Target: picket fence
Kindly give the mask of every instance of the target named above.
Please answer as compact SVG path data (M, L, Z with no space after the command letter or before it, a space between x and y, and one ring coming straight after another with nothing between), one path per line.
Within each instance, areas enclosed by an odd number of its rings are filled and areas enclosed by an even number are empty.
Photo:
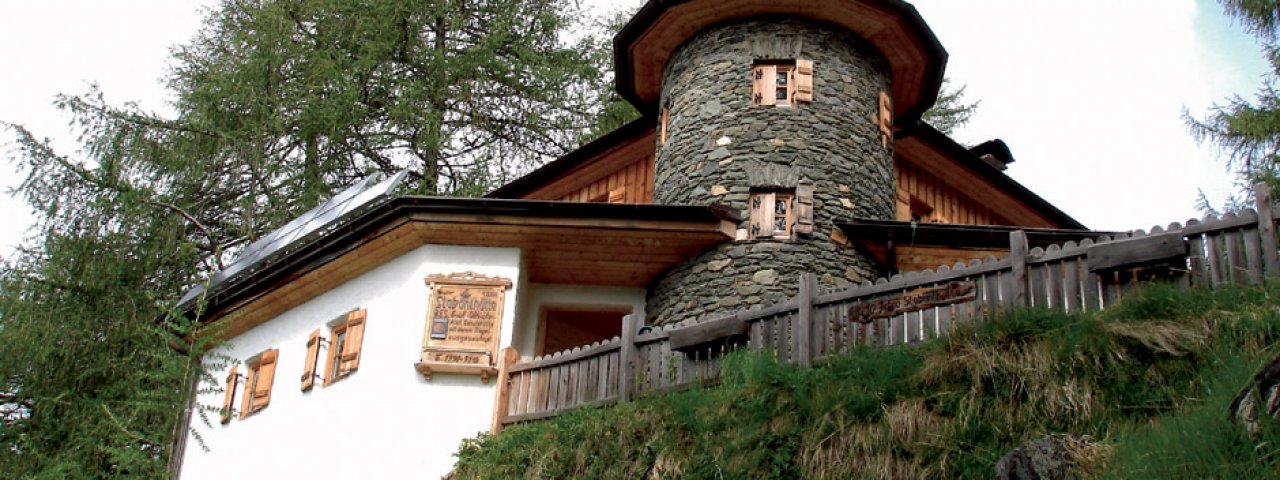
M806 366L861 345L890 346L917 343L945 334L959 324L979 320L1012 308L1041 307L1072 313L1103 309L1121 299L1138 284L1158 279L1179 282L1187 287L1214 287L1231 283L1257 283L1280 272L1271 194L1264 186L1255 187L1256 208L1134 232L1028 250L1024 232L1010 233L1010 253L1001 257L899 275L839 291L821 291L813 274L801 276L796 297L778 304L708 319L691 320L642 330L631 315L624 318L621 337L520 362L512 348L502 353L492 431L513 423L549 418L580 407L628 401L636 395L718 381L720 357L731 347L770 352L788 362Z

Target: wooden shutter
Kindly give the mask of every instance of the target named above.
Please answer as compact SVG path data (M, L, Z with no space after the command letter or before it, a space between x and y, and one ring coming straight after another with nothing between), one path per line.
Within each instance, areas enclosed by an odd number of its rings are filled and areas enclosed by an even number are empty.
M774 193L756 193L751 196L749 238L765 238L772 237L773 233Z
M334 374L336 362L342 354L335 350L338 346L337 338L342 330L345 329L345 324L335 328L331 331L329 340L325 366L322 377L323 379L323 385L327 386L337 379Z
M625 203L625 187L619 187L619 188L609 191L608 196L608 203L614 204L619 203Z
M882 137L882 145L887 148L888 143L893 137L893 116L892 99L887 93L882 91L879 95L879 127Z
M795 196L795 215L796 219L795 228L795 232L801 234L811 234L813 231L813 186L801 185L796 187Z
M318 361L320 334L320 330L316 328L310 335L306 345L307 346L304 367L304 371L301 377L301 390L305 392L313 389L316 373L315 371Z
M814 97L813 93L813 60L797 59L794 78L795 92L793 99L799 102L812 102Z
M243 419L248 417L253 412L251 411L253 397L254 383L256 380L256 368L249 364L245 377L244 390L243 389L240 411L240 418Z
M664 106L661 112L659 131L659 146L665 145L667 141L667 133L669 118L669 108Z
M238 376L237 367L233 366L226 378L225 390L221 413L221 423L226 424L230 422L233 414L234 399L238 382Z
M753 83L752 106L768 106L776 104L776 66L770 65L756 65L753 70Z
M349 313L346 328L346 339L342 349L340 369L341 375L345 375L358 369L360 357L363 332L366 316L366 309L358 309Z
M270 398L278 356L278 349L272 349L262 353L255 374L255 379L252 392L246 391L246 397L252 397L249 413L257 412L269 404Z

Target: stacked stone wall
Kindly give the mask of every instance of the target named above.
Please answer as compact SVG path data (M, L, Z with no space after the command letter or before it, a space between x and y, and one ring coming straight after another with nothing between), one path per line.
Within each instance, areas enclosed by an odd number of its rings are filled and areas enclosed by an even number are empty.
M718 202L741 211L737 242L726 243L678 266L651 286L647 308L651 322L659 324L773 303L795 294L800 273L815 272L824 286L843 287L875 276L874 265L854 248L831 239L836 221L855 216L884 219L894 218L894 176L891 150L882 144L877 124L879 92L889 92L886 60L863 40L839 27L786 19L732 23L710 28L691 39L672 56L664 73L662 103L669 107L668 142L656 146L655 203L704 205ZM799 235L793 240L746 240L749 217L748 200L753 189L791 189L803 184L814 187L814 227L811 235ZM757 60L786 60L800 58L814 61L814 101L787 107L752 107L752 69Z

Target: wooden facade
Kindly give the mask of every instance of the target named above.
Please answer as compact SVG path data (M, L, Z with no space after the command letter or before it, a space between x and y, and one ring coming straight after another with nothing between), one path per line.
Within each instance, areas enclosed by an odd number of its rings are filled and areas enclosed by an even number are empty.
M960 189L899 156L895 159L897 184L896 191L896 219L902 221L914 220L931 223L947 223L969 225L1013 225L1008 219L996 213L993 209L969 196Z
M577 166L558 178L524 194L520 198L534 200L546 200L645 204L652 203L654 182L654 152L655 132L650 128L644 135L623 142L592 159Z

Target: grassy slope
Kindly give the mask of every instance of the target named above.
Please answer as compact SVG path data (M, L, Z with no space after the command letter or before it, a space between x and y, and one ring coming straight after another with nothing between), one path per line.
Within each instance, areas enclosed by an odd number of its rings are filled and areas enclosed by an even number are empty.
M912 348L860 350L814 369L791 368L761 354L733 354L725 360L722 386L647 397L630 404L574 412L549 421L513 426L497 437L481 436L459 450L459 478L968 478L992 478L997 459L1021 442L1055 432L1089 436L1094 440L1079 449L1079 458L1087 464L1086 476L1102 478L1278 478L1280 472L1280 429L1269 425L1254 439L1227 419L1227 404L1255 372L1277 354L1280 335L1280 286L1189 293L1170 287L1154 287L1099 315L1069 316L1040 311L1021 312L954 332L950 337Z

